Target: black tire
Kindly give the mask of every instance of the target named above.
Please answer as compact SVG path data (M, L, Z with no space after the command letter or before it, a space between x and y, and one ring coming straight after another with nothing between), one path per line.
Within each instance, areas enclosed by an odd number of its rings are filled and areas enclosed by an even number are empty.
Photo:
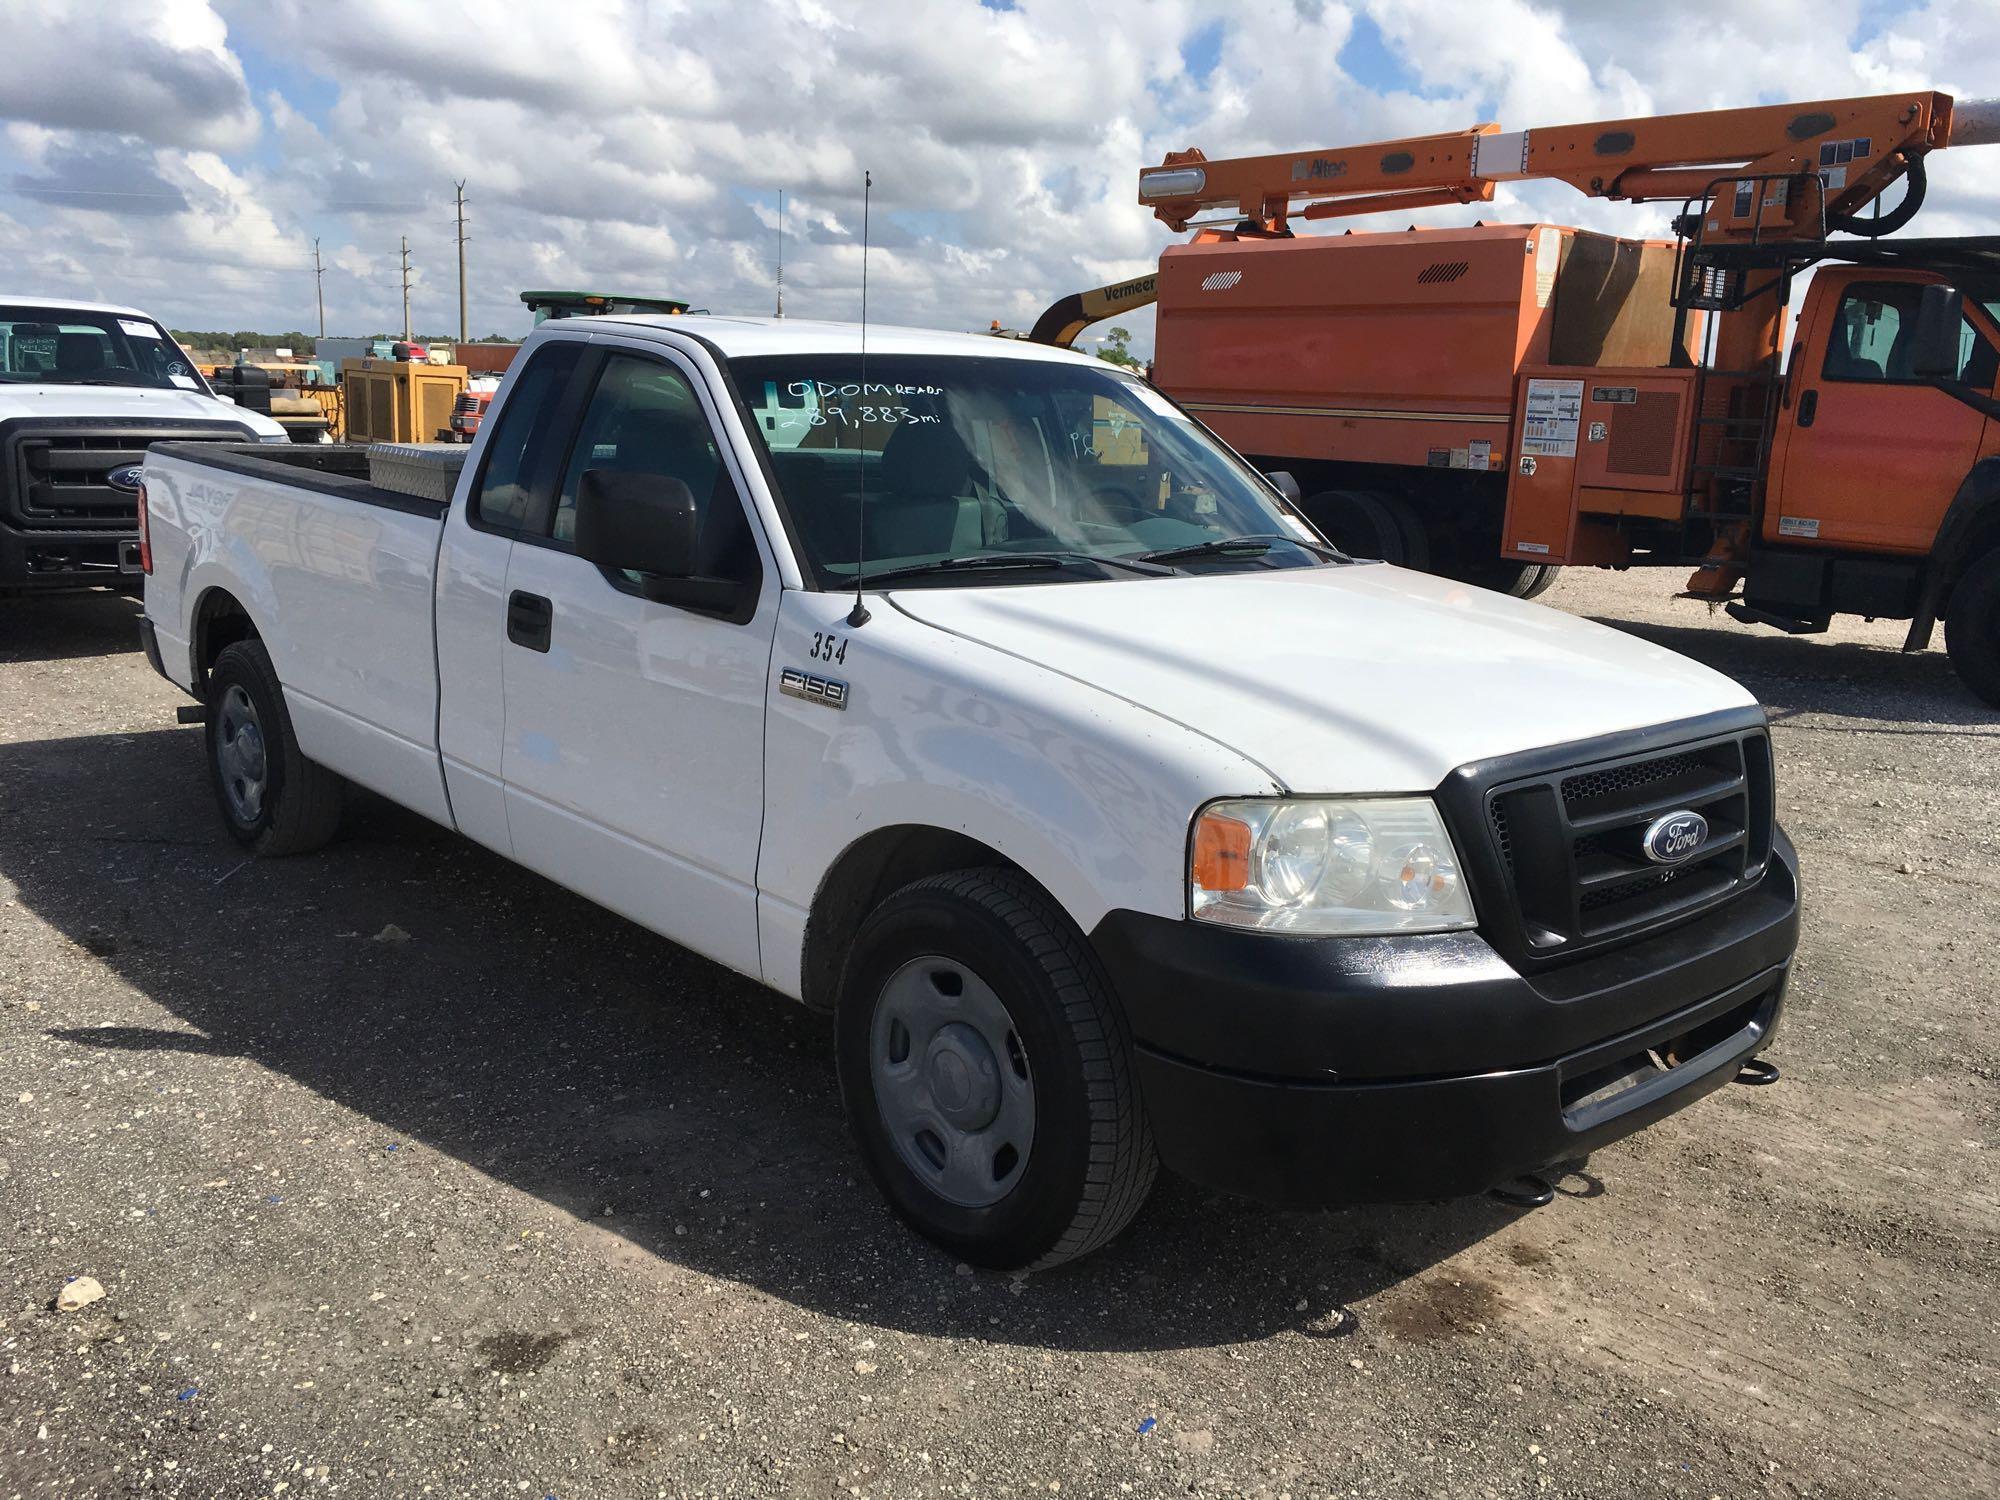
M1556 583L1561 570L1560 565L1527 565L1523 571L1523 576L1515 586L1511 586L1505 591L1523 599L1534 599L1544 593Z
M1488 560L1454 575L1461 581L1523 599L1533 599L1553 586L1560 566L1516 563L1503 560Z
M219 810L232 839L259 856L277 856L307 852L325 845L337 831L342 812L344 782L336 773L308 759L300 749L271 659L260 641L246 640L230 644L219 655L208 676L206 739L208 767ZM259 736L263 774L254 806L247 805L243 779L233 775L228 711L234 692L246 698Z
M1339 549L1354 557L1375 558L1394 564L1426 571L1430 564L1430 543L1416 512L1397 496L1362 490L1333 490L1320 492L1302 501L1300 507L1310 521Z
M1995 550L1974 561L1955 583L1945 618L1946 644L1949 659L1962 681L1985 703L2000 708L2000 550Z
M1013 872L975 868L920 880L892 894L865 919L850 951L835 1017L839 1078L848 1119L870 1173L898 1215L920 1233L967 1262L1000 1269L1049 1266L1085 1255L1109 1242L1143 1206L1157 1174L1157 1158L1133 1073L1129 1032L1122 1012L1081 932L1035 885ZM891 979L917 959L941 954L985 980L1003 1004L1021 1043L1021 1077L1033 1079L1034 1131L1019 1177L991 1206L964 1207L933 1190L900 1155L878 1096L871 1059L877 1008Z

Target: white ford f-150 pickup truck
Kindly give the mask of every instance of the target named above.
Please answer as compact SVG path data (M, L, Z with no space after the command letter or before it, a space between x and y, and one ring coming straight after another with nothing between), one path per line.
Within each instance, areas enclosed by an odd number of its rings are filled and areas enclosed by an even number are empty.
M161 440L287 441L279 423L217 397L168 332L147 314L129 307L0 293L0 592L139 583L140 573L136 507L141 464L149 444Z
M719 317L551 322L528 339L445 501L370 482L364 450L166 444L147 456L145 647L158 669L201 701L217 806L237 841L268 855L312 849L335 833L345 782L372 789L830 1017L848 1121L877 1183L910 1224L964 1258L1002 1267L1057 1262L1105 1243L1141 1205L1160 1163L1216 1188L1292 1205L1451 1197L1577 1158L1729 1082L1772 1033L1797 937L1796 857L1777 825L1765 716L1740 686L1678 655L1536 604L1337 553L1302 524L1284 495L1148 385L1097 360L966 335Z

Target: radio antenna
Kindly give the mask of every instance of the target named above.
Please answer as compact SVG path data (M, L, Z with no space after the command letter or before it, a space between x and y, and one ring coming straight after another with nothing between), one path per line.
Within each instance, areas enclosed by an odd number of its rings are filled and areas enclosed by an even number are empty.
M860 462L856 514L856 535L857 539L854 605L846 621L850 628L858 628L872 618L863 597L865 562L865 514L866 466L865 431L859 431L858 436ZM864 169L864 199L862 245L860 339L860 404L856 411L865 411L868 397L866 372L867 328L867 277L869 246L869 209L872 190L872 175Z
M781 188L778 192L778 208L775 318L783 318L783 263L785 220L785 193Z

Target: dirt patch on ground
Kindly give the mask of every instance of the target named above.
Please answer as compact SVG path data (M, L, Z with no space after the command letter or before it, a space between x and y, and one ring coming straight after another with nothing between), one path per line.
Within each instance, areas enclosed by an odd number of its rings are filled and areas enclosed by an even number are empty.
M1486 1335L1500 1321L1506 1301L1498 1287L1484 1280L1433 1276L1404 1284L1376 1314L1377 1325L1401 1340L1431 1342L1449 1338Z

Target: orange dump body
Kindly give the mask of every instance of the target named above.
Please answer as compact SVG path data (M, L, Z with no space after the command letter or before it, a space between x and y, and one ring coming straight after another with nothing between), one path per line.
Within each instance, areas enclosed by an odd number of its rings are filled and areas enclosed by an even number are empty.
M1618 239L1561 226L1536 224L1278 239L1211 236L1165 250L1161 260L1154 380L1244 453L1264 457L1502 472L1508 462L1520 372L1525 365L1664 366L1672 362L1672 244Z

